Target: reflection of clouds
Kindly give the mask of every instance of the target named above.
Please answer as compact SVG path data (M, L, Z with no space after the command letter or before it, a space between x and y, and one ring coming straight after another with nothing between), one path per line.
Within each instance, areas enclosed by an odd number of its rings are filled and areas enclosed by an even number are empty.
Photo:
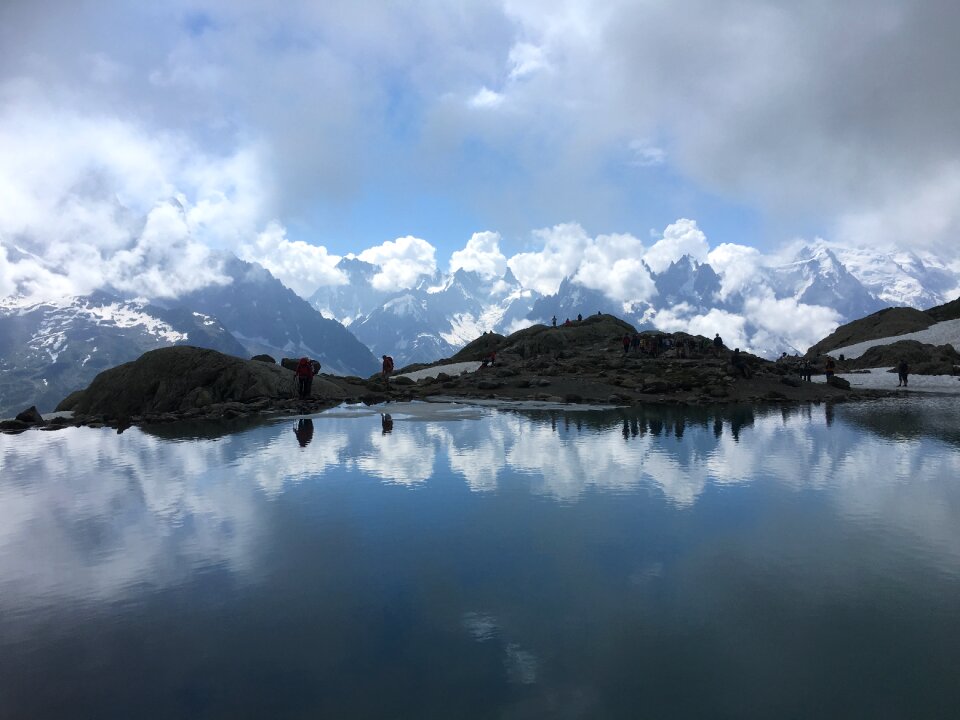
M368 474L386 481L406 485L422 483L433 476L436 451L432 441L425 432L426 425L418 423L409 423L387 435L381 433L379 429L370 431L366 448L356 459L356 465Z
M653 413L639 413L639 423L617 419L578 431L576 421L551 423L508 411L421 420L400 414L393 434L381 434L379 416L315 418L316 436L306 449L298 446L289 421L211 440L172 442L131 429L122 435L84 428L0 438L0 596L56 596L111 597L138 583L169 585L187 576L197 565L218 564L235 573L251 573L264 528L263 501L275 498L291 485L329 473L359 471L388 482L406 485L422 484L446 470L474 491L492 492L523 477L533 493L571 503L590 491L624 493L651 486L676 507L691 507L708 487L771 481L795 491L823 489L840 514L858 523L888 524L907 539L934 546L955 561L960 558L960 525L954 521L960 493L953 480L960 475L960 451L924 436L896 441L844 423L842 411L828 428L823 407L803 412L757 414L734 440L727 421L717 436L713 418L685 424L682 440L678 441L675 420Z
M121 435L106 430L72 429L0 440L3 480L0 484L0 579L18 578L14 586L5 586L2 595L109 597L139 583L166 585L186 577L196 565L221 564L236 572L249 572L261 528L258 505L264 496L276 496L287 483L318 475L338 463L350 440L344 431L329 432L305 449L299 448L285 423L211 441L171 442L132 429Z

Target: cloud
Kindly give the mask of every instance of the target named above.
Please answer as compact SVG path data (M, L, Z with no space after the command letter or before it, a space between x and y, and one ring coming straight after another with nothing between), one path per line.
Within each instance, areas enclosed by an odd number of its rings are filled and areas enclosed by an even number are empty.
M584 229L578 223L565 223L549 228L540 229L533 232L534 239L544 245L540 251L514 254L507 263L513 273L523 286L545 294L555 293L563 279L574 274L580 263L586 248L591 244L591 240Z
M826 307L801 303L792 298L775 298L770 290L744 299L743 315L756 329L749 344L759 348L770 348L785 340L795 349L804 350L828 335L835 330L840 323L841 317L835 310Z
M654 273L660 273L667 269L669 265L685 255L689 255L699 262L706 262L709 248L705 234L699 229L695 220L680 218L664 230L663 237L652 246L642 258Z
M657 293L653 279L641 259L644 253L644 246L637 238L628 234L615 234L613 235L601 235L585 247L582 259L574 277L575 281L589 288L602 291L611 299L622 302L640 302L652 299Z
M423 275L431 275L436 271L435 248L425 240L411 236L405 236L392 241L386 241L380 245L366 249L357 256L359 259L379 266L379 272L372 278L372 284L377 290L392 291L412 288Z
M238 254L242 259L262 265L288 287L302 297L309 297L320 287L343 285L348 283L348 279L336 266L342 257L329 254L326 247L311 245L302 241L292 241L287 238L285 228L277 222L271 222L252 244L242 245Z
M723 243L709 251L706 260L720 277L721 281L720 300L726 300L732 295L745 292L757 282L757 273L762 261L762 257L759 251L752 247L731 243Z
M710 338L719 333L727 347L739 347L746 350L751 347L744 317L724 310L714 308L705 313L697 314L693 308L683 303L671 308L662 309L653 315L652 320L655 326L664 332L685 332Z
M450 261L450 272L454 272L461 268L468 271L474 271L487 277L502 276L507 269L507 260L500 250L499 243L501 238L499 233L486 231L474 233L471 237L464 248L453 252Z
M503 103L505 96L486 87L483 87L472 96L468 102L470 106L477 108L491 108L496 107Z

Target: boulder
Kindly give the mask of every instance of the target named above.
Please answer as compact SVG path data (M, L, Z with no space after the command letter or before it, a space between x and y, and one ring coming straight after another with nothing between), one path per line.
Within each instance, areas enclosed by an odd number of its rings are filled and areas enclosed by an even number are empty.
M795 375L785 375L781 377L780 383L785 385L797 388L801 387L802 382L799 376Z
M39 424L43 422L43 418L35 406L31 406L31 407L17 414L15 419L21 422L29 424Z
M276 364L276 360L271 356L267 354L259 354L250 358L254 361L263 362L272 364Z
M212 350L186 346L174 346L147 352L137 360L100 373L86 390L76 397L71 394L57 409L70 409L80 415L101 415L117 418L137 415L179 413L195 408L208 408L215 404L233 402L248 404L263 399L289 399L295 392L293 375L278 365L241 359ZM313 382L312 395L319 398L343 399L351 393L331 378L316 377Z
M835 375L828 378L827 384L833 387L844 390L850 390L851 386L849 382L845 379Z

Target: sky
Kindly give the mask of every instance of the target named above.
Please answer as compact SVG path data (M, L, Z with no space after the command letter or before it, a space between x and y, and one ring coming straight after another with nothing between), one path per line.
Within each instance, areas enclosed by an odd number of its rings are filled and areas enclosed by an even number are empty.
M477 2L170 0L160 3L60 0L5 0L0 6L0 295L46 296L88 292L99 287L161 298L222 280L212 253L225 249L261 263L302 296L345 281L335 263L348 253L379 264L382 287L407 287L424 273L461 267L499 273L508 265L527 286L550 292L566 274L595 279L614 266L622 283L639 260L662 264L689 246L705 257L750 258L820 238L836 245L929 252L956 264L960 211L960 42L960 4L949 0L729 0L508 0Z

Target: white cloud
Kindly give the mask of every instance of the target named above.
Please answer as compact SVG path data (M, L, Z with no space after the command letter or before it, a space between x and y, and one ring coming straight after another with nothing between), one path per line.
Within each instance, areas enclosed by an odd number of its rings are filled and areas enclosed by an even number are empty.
M378 291L393 291L412 288L422 276L432 274L436 271L435 248L425 240L411 236L405 236L364 250L357 257L362 260L379 266L379 272L373 277L372 284Z
M725 300L737 293L743 293L757 281L757 273L762 261L760 252L754 248L732 243L723 243L710 250L707 256L707 261L721 279L720 299Z
M695 220L680 218L664 230L663 237L653 245L643 258L652 271L659 273L667 269L669 265L685 255L689 255L699 262L705 262L710 249L705 234L699 229Z
M511 49L508 58L510 66L509 75L510 79L516 79L533 74L548 67L543 48L529 43L516 43Z
M500 234L496 232L485 231L474 233L471 237L464 248L453 252L450 261L450 271L454 272L461 268L468 271L474 271L488 277L504 275L507 265L507 260L499 248Z
M660 147L641 140L634 140L629 143L629 148L633 156L632 163L640 167L650 167L664 164L667 158L667 154L665 150Z
M470 106L477 108L491 108L499 106L505 99L504 95L485 87L483 87L472 96L468 101Z
M629 234L598 235L584 250L582 259L574 277L575 281L589 288L602 291L610 298L622 302L637 302L649 300L655 296L657 291L652 278L642 261L644 247L641 241Z
M342 257L329 254L325 247L312 245L302 241L291 241L286 236L286 229L277 222L272 222L256 238L254 243L241 246L239 256L245 260L259 263L288 287L302 297L308 298L320 287L342 285L348 282L347 277L335 267Z
M516 254L510 258L507 264L524 287L533 289L543 294L554 294L563 279L574 274L580 263L585 250L592 242L584 229L578 223L566 223L532 232L534 237L543 244L542 250Z
M792 298L774 298L772 291L767 291L745 299L743 312L746 319L757 328L750 342L753 347L764 348L774 347L784 338L793 347L802 351L833 332L840 323L841 317L835 310L826 307L801 303Z
M682 304L661 310L655 313L652 319L656 327L666 332L685 332L710 338L719 333L727 347L746 349L751 347L748 337L745 318L727 311L714 308L703 314L695 314L693 308L686 304Z

